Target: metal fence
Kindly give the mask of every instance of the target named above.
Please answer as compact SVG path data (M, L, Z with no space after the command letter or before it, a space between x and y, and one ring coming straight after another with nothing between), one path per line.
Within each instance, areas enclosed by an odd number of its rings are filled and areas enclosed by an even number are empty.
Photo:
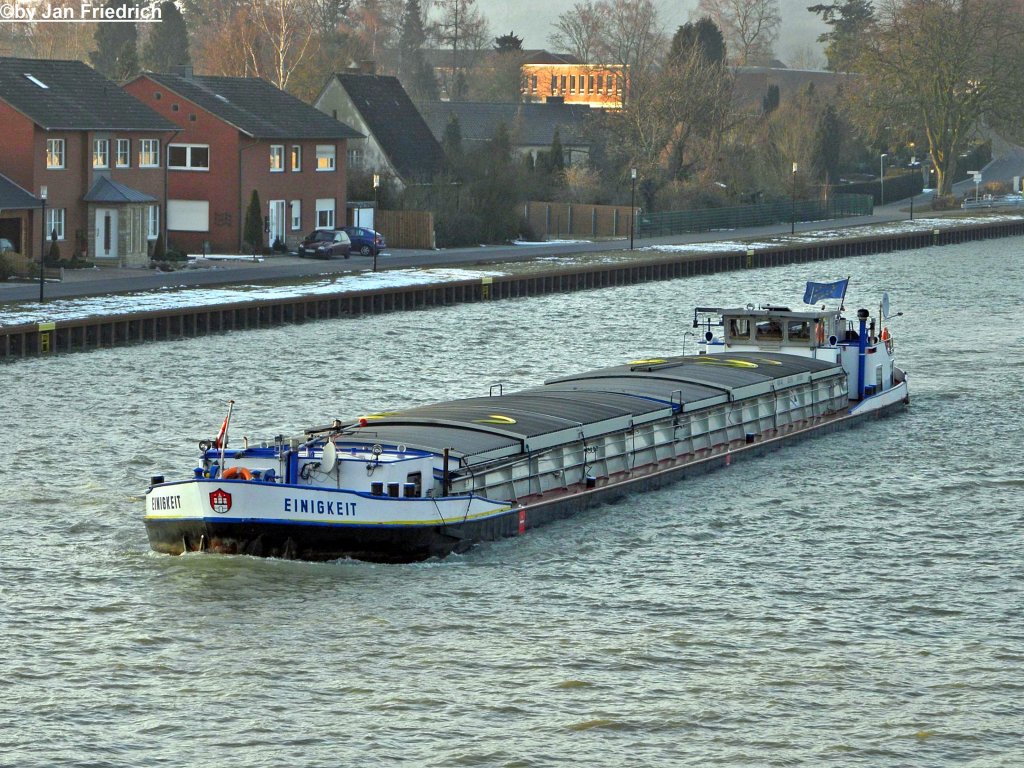
M836 194L825 200L790 201L711 209L639 214L637 222L637 237L653 237L703 231L726 230L775 224L794 221L819 221L852 216L871 215L873 211L873 201L870 195L842 195Z

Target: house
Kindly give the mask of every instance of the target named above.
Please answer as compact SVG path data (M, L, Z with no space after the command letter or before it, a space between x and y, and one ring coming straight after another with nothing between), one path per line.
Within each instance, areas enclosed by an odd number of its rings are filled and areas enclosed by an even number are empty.
M429 182L445 168L444 151L396 77L370 74L340 73L332 76L322 89L314 104L318 110L336 119L344 121L367 136L349 142L348 164L351 170L361 169L391 176L401 187Z
M174 73L143 73L123 87L130 95L175 124L177 131L167 148L168 189L167 196L167 232L172 246L194 253L207 249L245 251L253 246L244 243L245 217L254 189L258 194L264 219L264 246L278 241L291 247L307 232L318 227L343 226L346 200L346 143L363 135L259 78L204 76L194 74L190 67L183 67Z
M538 153L550 151L556 130L563 148L565 166L581 162L589 156L591 145L587 128L588 121L597 113L586 106L554 103L423 102L418 107L433 134L440 142L452 115L457 118L464 147L469 150L473 145L489 141L494 137L499 124L504 123L509 131L514 151L520 156L530 154L536 159Z
M737 67L734 71L735 84L733 94L733 102L739 107L756 113L760 111L771 86L778 89L780 101L785 101L811 86L820 97L833 98L846 85L853 83L858 76L854 74L842 73L820 70L810 70L790 69L783 66L765 67L754 67Z
M55 234L63 256L81 255L102 265L127 266L148 264L150 245L160 234L166 179L161 157L163 148L174 133L175 125L124 92L118 85L79 61L0 58L0 173L34 197L46 197L45 224L41 220L42 209L0 212L0 230L28 254L36 259L45 235Z

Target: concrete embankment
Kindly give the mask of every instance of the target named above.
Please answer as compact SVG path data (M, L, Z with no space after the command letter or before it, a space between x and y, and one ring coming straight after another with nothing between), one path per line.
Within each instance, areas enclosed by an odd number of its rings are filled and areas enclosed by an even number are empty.
M179 308L0 327L0 359L10 359L264 327L455 304L579 291L736 270L777 266L990 239L1024 235L1024 219L969 224L944 228L785 243L775 246L739 247L733 251L703 252L639 252L633 260L557 268L550 271L515 274L449 282Z

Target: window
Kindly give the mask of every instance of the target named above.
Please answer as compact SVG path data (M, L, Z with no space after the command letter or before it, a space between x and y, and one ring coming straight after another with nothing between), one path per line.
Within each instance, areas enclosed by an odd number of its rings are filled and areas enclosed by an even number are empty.
M592 74L588 78L588 83L587 92L592 94L595 90L595 78Z
M65 148L65 144L64 139L47 139L47 169L64 169Z
M316 167L316 171L334 171L336 166L336 149L335 145L317 145L316 150L316 156L317 160Z
M335 199L316 199L316 224L317 228L325 228L332 229L335 225Z
M300 172L302 164L302 147L299 145L292 145L291 150L291 170L294 172Z
M47 210L47 229L46 233L48 242L51 239L52 233L56 232L58 240L65 240L65 209L61 208L53 208Z
M284 145L270 145L270 172L284 172Z
M160 209L159 205L148 206L148 215L147 238L149 240L156 240L159 236L159 231Z
M567 82L567 75L561 75L560 80L560 87L563 94L566 90Z
M168 168L178 170L209 170L209 145L173 144L168 146Z
M141 139L139 142L139 167L146 168L151 168L160 167L160 140L156 139Z
M93 143L93 168L109 168L110 162L109 152L110 150L110 144L109 139L95 139Z
M347 152L347 164L349 168L356 169L361 169L363 165L363 150L359 148L354 149L349 149Z
M558 79L556 75L551 75L551 79L550 88L552 94L556 94L558 89Z
M576 77L577 76L573 75L569 77L569 92L573 95L576 91Z
M117 139L116 146L116 166L120 168L130 167L130 139Z
M291 230L296 231L301 229L301 200L292 200L290 204L291 214Z

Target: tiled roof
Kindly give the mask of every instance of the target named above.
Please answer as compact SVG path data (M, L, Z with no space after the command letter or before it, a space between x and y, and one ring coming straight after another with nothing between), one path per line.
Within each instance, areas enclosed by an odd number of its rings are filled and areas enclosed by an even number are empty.
M174 125L126 92L117 84L80 61L0 58L0 98L44 129L55 130L167 131L176 129Z
M144 73L146 77L189 100L253 138L268 139L340 139L363 138L362 134L260 78L251 78L169 74L163 73Z
M417 179L426 180L443 169L445 161L443 150L404 89L395 77L352 74L336 74L337 78L390 162L403 180Z
M102 176L97 178L82 200L86 202L113 203L117 204L130 203L145 203L156 202L156 198L106 177Z
M7 210L32 209L40 207L41 201L23 188L4 175L0 173L0 212Z
M488 141L493 137L499 124L504 122L512 136L513 144L521 146L542 146L551 144L557 127L562 146L589 146L590 142L586 135L586 124L595 112L586 106L578 105L539 103L428 102L418 104L419 108L434 135L440 140L443 135L451 114L456 114L463 140L470 142Z

